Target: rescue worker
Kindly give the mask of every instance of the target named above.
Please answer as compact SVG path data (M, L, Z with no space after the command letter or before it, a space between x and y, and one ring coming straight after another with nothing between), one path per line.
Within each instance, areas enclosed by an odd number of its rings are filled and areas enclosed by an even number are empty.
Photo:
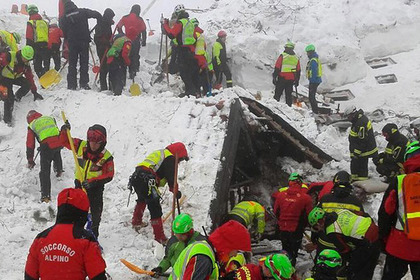
M298 173L292 173L289 177L289 185L288 189L277 196L274 206L274 212L278 220L278 227L282 244L282 249L288 252L293 266L295 265L299 250L302 241L304 230L307 225L307 217L312 209L312 200L310 196L306 194L306 190L302 188L302 180Z
M279 57L276 62L275 67L273 74L273 83L275 86L275 92L274 99L280 102L280 98L284 90L286 98L286 105L291 106L293 102L292 97L293 85L298 86L301 72L300 62L298 57L294 51L295 44L289 41L285 44L283 53Z
M222 87L223 75L224 74L226 78L226 85L228 88L233 86L232 77L231 72L227 63L226 42L227 34L225 30L220 30L217 35L217 41L213 44L212 61L216 77L216 81L214 87L215 89L219 89Z
M127 67L131 64L130 56L132 43L130 39L122 33L121 33L114 36L114 39L111 47L106 54L107 58L106 64L108 65L109 73L110 88L114 93L114 95L121 95L125 83Z
M306 67L306 75L309 82L309 99L313 113L318 114L318 107L317 102L315 97L317 92L317 88L322 81L321 77L322 75L322 67L318 55L315 50L315 47L312 43L305 48L309 60Z
M38 8L34 4L30 4L27 9L29 16L29 21L27 22L26 35L26 45L31 46L34 50L34 59L33 57L34 70L39 79L48 69L47 67L49 59L48 58L48 43L49 29L48 24L41 16L38 12Z
M107 77L109 69L108 68L108 63L106 63L105 58L106 53L110 48L112 43L113 35L112 26L114 23L113 17L114 19L115 14L113 10L107 7L104 12L101 21L97 25L95 29L94 41L96 46L96 48L100 63L100 72L99 76L100 84L100 91L108 90L108 86ZM124 74L124 79L126 77Z
M129 179L130 192L134 188L138 197L136 206L133 214L132 223L133 228L137 231L148 224L142 221L145 208L148 207L151 218L151 223L156 241L160 243L166 243L167 239L164 233L162 221L162 208L160 202L160 194L157 187L163 187L168 183L170 192L174 192L174 173L177 167L175 164L175 158L178 157L178 163L189 160L188 154L184 144L180 142L176 142L163 149L155 151L148 155L145 160L138 164L134 172ZM181 193L178 189L177 198L181 198Z
M174 236L171 237L166 245L164 258L160 262L158 266L152 269L156 276L158 276L165 272L171 267L173 267L178 257L185 248L189 245L197 241L202 241L207 239L198 232L194 230L193 221L190 215L183 213L175 217L172 226Z
M333 243L337 251L348 264L347 271L347 279L352 280L368 280L372 279L379 255L378 228L370 217L365 217L359 216L348 210L341 210L337 212L327 213L322 208L316 207L309 213L308 220L314 232L324 232L329 240Z
M54 70L59 71L61 67L61 55L60 51L62 40L60 39L64 37L62 30L58 27L58 23L56 19L52 19L49 28L48 50L48 60L47 64L46 69L50 70L50 66L51 58L52 58L54 62Z
M184 5L176 5L175 10L178 15L178 19L171 28L169 25L169 19L163 19L162 26L164 31L170 39L176 39L178 46L178 53L179 69L181 77L185 85L185 92L180 94L179 97L189 96L191 95L195 96L199 93L199 89L197 88L199 76L198 77L199 70L197 62L194 57L195 51L195 46L197 33L202 34L204 31L189 20L189 15L185 10Z
M104 280L108 279L106 275L106 263L102 256L99 245L92 234L84 229L88 214L89 206L89 201L87 195L83 190L71 188L66 188L59 193L57 200L58 209L56 222L53 226L38 234L30 248L25 267L25 280L36 280L41 279L46 280L59 279L85 280L87 276L91 280Z
M342 268L343 262L342 264L342 259L340 255L336 250L326 249L321 252L316 260L316 264L312 271L312 277L305 280L337 280L339 272Z
M377 168L378 173L386 177L386 181L389 183L392 178L404 173L403 166L404 159L404 155L406 147L409 143L408 139L404 135L400 133L396 124L392 123L389 123L384 126L382 130L382 134L388 142L384 152L379 154L377 158L374 159L374 162Z
M406 174L398 176L392 180L383 197L381 205L378 212L379 236L384 243L384 249L387 255L383 272L382 280L391 280L402 279L407 272L410 265L412 279L416 280L420 279L420 236L419 219L420 191L419 187L420 175L420 145L417 140L408 145L404 157L404 170Z
M233 220L237 221L243 225L248 228L252 228L252 227L256 228L254 236L257 241L260 240L265 230L265 209L261 204L257 202L255 197L249 196L242 199L244 200L235 205L228 215L228 220ZM253 232L255 230L250 230Z
M260 260L258 265L250 263L243 266L238 269L235 274L233 278L235 280L258 280L271 279L278 280L293 279L295 270L291 262L286 254L274 254L268 256L261 259Z
M179 72L179 67L178 52L179 48L178 47L178 43L176 38L175 38L170 41L170 47L171 47L167 56L170 56L170 61L169 60L168 71L171 74L175 74ZM178 19L178 14L180 11L184 11L185 9L184 5L181 4L176 6L174 11L171 16L171 18L169 22L169 27L170 25L171 29ZM166 61L163 60L161 65L165 65ZM168 60L169 57L168 57L164 59Z
M204 35L197 32L197 39L195 49L195 56L194 56L197 61L199 68L199 81L198 86L203 96L212 96L211 89L212 85L211 84L213 70L213 66L211 57L208 53ZM198 19L194 18L190 20L197 26L199 25ZM201 90L202 87L202 92Z
M93 10L79 8L71 1L65 2L65 15L60 23L60 26L63 32L65 40L68 40L69 58L69 62L67 78L67 88L71 90L77 90L77 69L76 69L78 61L80 66L80 78L79 82L80 88L87 90L91 89L89 85L88 65L89 61L89 44L91 40L89 28L88 19L93 18L97 19L97 24L102 19L102 15L98 12Z
M413 129L415 136L416 140L420 140L420 118L416 118L418 119L413 120L410 125L410 128Z
M35 138L40 144L40 149L39 147L41 169L39 174L41 187L41 201L48 203L51 199L51 182L50 178L51 166L51 162L54 162L53 166L57 177L60 177L63 171L61 153L62 144L60 138L60 131L54 118L50 116L44 116L40 113L34 110L30 110L26 117L28 125L26 143L26 154L28 162L28 168L32 169L35 165L34 158Z
M239 251L250 252L251 250L251 241L249 233L243 225L236 221L231 220L219 227L209 236L208 240L194 242L185 248L181 253L174 265L169 280L182 279L200 279L217 280L219 276L218 262L222 267L228 262L230 257L235 256Z
M31 46L26 46L16 52L11 51L4 53L0 53L0 68L1 69L0 85L4 86L7 90L7 96L4 102L4 119L5 123L11 124L12 120L12 113L15 99L17 102L31 90L35 101L44 99L37 91L36 85L34 81L32 71L30 65L30 61L33 59L34 51ZM13 91L13 85L21 86L14 95Z
M378 154L378 151L371 121L366 117L362 109L357 110L354 105L351 105L344 110L344 115L352 124L348 139L349 139L349 146L351 162L350 166L352 178L353 181L362 180L368 180L368 162L369 158L376 158Z
M296 172L294 172L289 175L289 178L294 177L299 179L297 179L293 180L293 184L298 183L299 183L302 189L304 189L305 192L307 192L309 188L307 183L304 183L303 180L302 176ZM281 192L285 192L289 188L289 184L290 182L288 180L288 185L283 187L283 186L280 185L277 191L272 194L273 204Z
M112 154L105 148L107 141L107 133L105 128L102 125L96 124L88 128L87 135L87 141L77 138L73 138L75 151L79 162L80 172L75 171L75 184L76 188L83 188L87 193L89 199L92 219L92 225L91 230L97 239L99 235L99 228L103 207L103 198L104 186L113 179L114 173L114 163ZM61 133L60 137L65 148L71 149L68 137L67 137L66 133ZM70 125L67 121L62 127L61 130L70 129Z
M140 57L139 52L141 46L146 46L146 26L144 21L142 17L140 17L141 7L137 4L133 5L129 14L125 16L118 22L117 27L119 33L123 33L123 26L125 29L125 33L127 37L131 40L132 48L130 56L131 63L129 67L129 78L133 80L137 72L139 72L140 62Z
M11 33L5 30L0 30L0 53L2 52L13 51L17 52L18 50L18 44L20 44L21 38L20 33L16 32Z

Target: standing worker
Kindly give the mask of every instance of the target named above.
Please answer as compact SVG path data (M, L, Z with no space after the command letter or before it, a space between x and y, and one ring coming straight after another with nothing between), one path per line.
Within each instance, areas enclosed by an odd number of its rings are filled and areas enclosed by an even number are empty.
M89 59L89 45L91 40L88 19L95 18L98 22L102 19L102 15L98 12L93 10L79 8L71 1L65 2L65 15L60 23L60 26L64 34L64 38L68 41L69 57L69 64L67 78L67 88L71 90L77 90L77 69L76 69L78 61L80 66L80 79L79 84L81 89L90 90L88 69Z
M87 135L87 141L76 138L73 138L74 146L80 169L80 172L75 171L75 184L76 188L82 188L86 190L90 204L92 219L92 231L97 239L99 235L99 228L103 207L103 198L104 186L113 179L114 173L114 163L112 154L105 148L107 141L107 133L105 128L102 125L96 124L88 128ZM64 146L68 149L71 149L67 134L63 133L60 137ZM60 129L70 129L70 125L67 121Z
M131 65L130 54L132 50L131 48L132 44L131 40L126 36L122 33L121 33L114 36L114 39L111 47L106 55L107 59L106 63L109 70L110 89L113 91L114 95L121 95L125 82L126 76L127 66Z
M405 175L400 175L393 179L390 184L383 197L381 205L378 212L379 236L385 245L386 259L383 273L382 280L398 280L404 278L408 271L409 266L413 280L420 279L420 225L419 221L420 189L419 185L420 179L420 145L418 140L408 145L404 157L404 167Z
M289 41L285 44L283 53L279 57L276 62L275 67L273 74L273 83L275 86L275 92L274 99L278 101L280 100L280 98L284 90L286 97L286 104L290 107L293 102L292 97L293 85L298 86L301 72L300 62L298 57L294 51L295 44Z
M168 183L170 192L173 192L175 187L174 176L177 166L175 166L175 156L177 155L179 162L189 160L188 154L185 145L180 142L176 142L163 149L155 151L148 155L145 160L138 164L135 171L131 176L129 181L130 191L133 187L138 197L136 206L133 214L132 223L133 228L137 231L141 228L147 226L147 223L143 223L142 218L147 204L151 218L151 223L156 241L160 243L166 243L167 239L164 233L162 219L162 208L160 202L160 194L157 187L163 187ZM178 189L177 195L177 199L181 198L181 193Z
M213 59L213 65L216 77L216 81L214 87L215 89L219 89L222 87L223 73L226 78L226 85L229 89L233 85L231 72L227 63L226 42L227 34L224 30L220 30L217 35L218 37L216 41L213 45L213 51L212 55Z
M30 4L27 9L29 16L29 21L27 22L26 35L26 45L33 47L34 51L34 56L33 60L34 66L34 70L39 79L48 69L48 47L49 27L47 22L39 15L37 6Z
M56 19L52 19L49 28L48 52L48 58L47 67L48 71L50 69L50 65L51 59L52 58L54 62L54 70L59 71L61 67L61 54L60 50L62 41L61 40L64 36L62 30L58 27L58 23Z
M41 187L41 201L48 203L51 199L51 181L50 177L51 167L51 162L54 162L53 166L57 177L60 177L63 171L61 153L62 146L60 138L60 131L57 126L55 119L50 116L44 116L40 113L34 110L30 110L27 115L27 120L28 126L26 144L26 153L28 162L28 166L31 170L35 165L34 158L35 138L40 144L40 155L41 169L39 174Z
M146 35L147 35L145 22L141 16L140 18L141 7L137 4L133 5L129 14L122 17L122 19L118 22L117 27L119 33L123 33L122 27L125 27L125 33L127 37L131 40L132 48L130 53L130 57L131 63L129 67L129 78L133 80L137 72L139 72L140 62L140 57L139 52L141 46L146 46Z
M315 50L315 47L312 43L305 48L309 60L306 67L306 74L309 81L309 99L313 113L318 115L318 107L317 102L315 97L317 92L317 88L322 81L321 77L322 75L322 67L317 54Z
M350 166L352 178L353 181L362 180L368 180L368 162L369 158L376 158L378 154L378 151L371 121L367 118L362 109L358 110L354 105L351 105L344 110L344 115L352 124L348 139L349 139L349 146L351 162Z

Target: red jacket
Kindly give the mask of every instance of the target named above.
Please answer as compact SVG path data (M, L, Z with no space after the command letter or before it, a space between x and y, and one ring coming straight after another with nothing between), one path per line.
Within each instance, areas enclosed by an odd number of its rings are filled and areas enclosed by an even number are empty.
M125 29L125 33L128 38L133 41L134 40L139 37L140 33L142 37L142 42L146 43L146 26L143 19L135 14L131 13L121 18L117 25L118 32L121 33L123 32L122 28L124 25Z
M279 193L276 199L274 206L274 212L278 218L278 224L280 231L285 231L292 232L296 231L302 220L306 223L302 225L302 229L306 225L308 213L312 210L312 200L310 196L306 194L306 190L302 189L301 187L296 185L297 186L290 186L287 191Z
M260 266L255 264L250 263L243 266L236 270L235 276L234 279L237 280L250 280L248 279L257 280L262 280L264 279L262 270Z
M17 62L14 67L13 72L17 74L21 74L22 73L29 82L31 87L31 91L32 93L36 93L37 92L37 88L35 83L34 81L34 77L31 68L29 64L25 64L22 60L20 51L19 51L16 56L18 61ZM9 64L11 60L11 56L10 53L4 53L0 54L0 69L1 69Z
M61 38L65 37L64 36L62 31L59 27L55 25L51 25L49 28L49 34L48 47L50 50L53 44L57 44L61 45Z
M316 192L319 191L318 196L318 201L325 195L331 193L334 186L334 185L333 181L327 181L325 182L314 182L309 185L308 193Z
M85 280L87 276L90 279L105 279L104 276L106 265L97 242L93 238L93 236L88 233L82 228L78 228L73 224L57 224L38 235L30 248L25 269L25 280L37 280L41 278L43 280Z

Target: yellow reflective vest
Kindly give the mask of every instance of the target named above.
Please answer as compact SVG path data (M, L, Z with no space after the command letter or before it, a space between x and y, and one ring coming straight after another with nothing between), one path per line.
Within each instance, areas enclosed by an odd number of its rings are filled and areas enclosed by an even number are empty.
M330 225L326 227L326 234L333 233L339 233L345 236L351 237L357 239L363 239L370 226L372 223L372 219L368 217L359 216L350 211L346 210L342 210L337 212L338 217L336 221Z
M34 40L32 40L36 43L41 42L48 42L49 34L49 28L48 23L44 20L40 19L42 20L30 20L28 21L31 25L34 31L33 33L34 35Z
M112 154L106 149L105 149L101 152L103 155L102 157L99 161L95 163L93 162L89 159L84 159L83 156L84 148L88 146L88 142L84 140L82 140L77 151L77 157L80 169L80 174L79 176L79 173L75 171L75 178L81 182L94 178L98 177L102 175L102 166L108 159L112 157ZM79 178L80 175L84 178Z
M42 116L32 121L29 125L30 129L36 134L39 141L40 142L41 142L47 138L57 136L61 133L60 132L56 124L56 122L54 118L49 116Z
M136 166L140 166L145 167L156 173L157 171L160 167L165 159L166 158L173 155L170 151L166 149L161 149L163 150L157 150L148 155L145 160L144 160ZM167 179L165 178L159 178L158 177L159 181L158 187L162 187L166 185Z
M10 49L10 51L18 52L18 46L16 40L13 35L13 34L5 30L0 30L0 36L3 43L7 45Z
M260 204L254 201L242 201L233 208L229 214L238 216L243 219L248 228L252 223L257 223L257 229L258 233L263 233L265 229L265 211L264 207Z

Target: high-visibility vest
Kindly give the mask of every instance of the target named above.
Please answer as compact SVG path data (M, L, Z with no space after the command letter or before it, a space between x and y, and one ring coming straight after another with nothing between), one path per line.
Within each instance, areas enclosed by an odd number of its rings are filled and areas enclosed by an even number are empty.
M15 63L17 62L16 53L17 52L11 51L9 52L11 56L10 63L2 69L2 73L1 73L3 77L11 79L15 79L19 76L15 74L14 69ZM22 76L22 74L18 75L21 76Z
M47 22L44 20L29 20L30 25L31 24L34 31L34 41L35 43L42 42L48 42L49 31L49 27Z
M318 57L313 57L308 61L306 69L307 76L308 80L310 78L312 78L312 73L311 62L314 61L317 63L318 68L318 72L317 77L321 77L322 75L322 67Z
M372 223L372 218L359 216L350 211L346 210L342 210L336 213L338 214L337 220L326 228L326 234L333 233L339 233L344 235L350 237L358 239L363 239L370 226Z
M118 58L121 53L123 47L126 42L130 42L131 40L126 36L121 36L114 41L111 47L107 53L107 57L113 57Z
M232 211L228 214L238 216L243 219L246 225L250 226L253 221L256 220L258 225L258 232L262 234L264 232L265 228L265 210L263 206L258 203L254 201L243 201L239 203L231 210Z
M166 158L173 155L170 151L166 149L161 149L163 150L157 150L148 155L145 160L144 160L136 166L140 166L145 167L149 169L155 174L160 167L165 159ZM166 184L167 180L166 178L157 178L159 181L159 187L163 187Z
M89 142L82 140L77 151L77 157L80 168L81 173L75 172L75 178L81 182L85 181L86 180L98 177L102 175L102 167L105 162L111 157L112 157L111 153L107 150L105 149L101 152L103 155L101 159L96 163L94 163L89 159L84 159L83 156L83 152L85 147L87 147L88 143ZM79 178L80 175L84 178Z
M49 116L42 116L34 120L29 124L29 128L36 134L39 141L41 142L47 138L57 136L61 133L60 132L57 126L54 118Z
M173 270L168 279L169 280L182 280L186 269L190 259L197 255L204 255L209 257L212 262L213 269L211 274L208 280L217 280L219 276L219 269L216 262L216 257L214 252L210 245L207 241L196 241L188 246L182 251L173 267Z
M397 176L398 184L398 207L397 220L395 228L402 231L403 229L406 234L408 238L414 240L420 240L420 173L416 173L406 174Z
M320 206L326 211L324 212L338 212L342 210L348 210L354 212L358 212L362 210L359 206L349 203L345 203L339 202L341 203L335 202L322 202Z
M282 66L280 72L285 73L296 72L297 65L299 60L297 56L298 55L291 55L284 52L285 53L282 53L283 58L282 62Z
M196 43L195 52L196 55L201 55L205 57L206 59L207 64L207 68L210 70L213 70L212 60L206 49L207 45L206 44L204 35L202 34L196 33L198 34Z
M18 52L18 48L16 40L13 35L13 34L5 30L0 30L0 35L1 39L10 49L10 51Z
M194 45L196 41L195 37L194 39L194 35L195 25L190 20L183 18L185 19L180 19L180 23L181 22L183 26L182 33L182 45Z
M216 41L213 45L212 52L213 59L215 59L217 65L220 65L221 63L220 55L222 48L223 50L223 46L220 42Z

